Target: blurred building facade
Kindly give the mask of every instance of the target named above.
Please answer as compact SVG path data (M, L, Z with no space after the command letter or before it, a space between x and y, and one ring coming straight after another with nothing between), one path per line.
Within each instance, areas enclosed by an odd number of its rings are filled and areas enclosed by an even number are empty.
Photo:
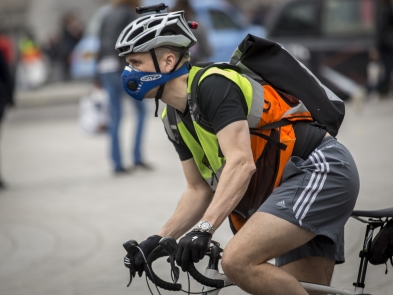
M279 2L284 1L282 0L251 0L243 1L233 0L229 0L227 1L231 3L240 9L249 19L253 19L255 17L255 13L256 13L261 9L265 7L269 7L269 6L277 4Z
M92 17L97 8L109 2L106 0L69 0L65 1L61 0L0 0L0 30L4 29L8 31L18 31L27 27L31 29L38 41L45 41L51 35L52 35L58 26L59 20L63 13L70 10L74 10L78 12L85 23ZM271 5L275 1L271 0L251 0L245 1L227 0L242 10L247 16L251 17L256 7L267 5ZM164 0L156 2L166 2Z
M58 28L61 17L65 12L72 10L79 14L83 22L86 23L94 13L97 8L108 2L107 0L69 0L65 1L59 0L0 0L0 30L4 30L16 34L22 30L29 29L34 35L38 42L45 42L47 38L55 33Z
M69 55L61 54L61 49L65 43L64 32L64 19L66 15L71 14L79 21L82 33L89 21L101 6L109 3L109 0L4 0L0 0L0 32L5 32L13 38L15 44L14 48L20 51L19 45L21 39L25 38L26 34L42 52L41 64L45 64L41 69L47 68L46 73L42 72L40 83L34 83L36 88L44 83L65 80L69 75L69 66L70 60ZM260 24L260 8L272 4L274 0L252 0L246 1L224 0L231 3L244 13L255 24ZM15 52L18 65L20 58L20 52ZM158 0L156 2L169 2L171 1ZM26 83L22 84L28 87L31 83ZM67 63L62 65L61 60ZM256 23L253 19L257 19Z

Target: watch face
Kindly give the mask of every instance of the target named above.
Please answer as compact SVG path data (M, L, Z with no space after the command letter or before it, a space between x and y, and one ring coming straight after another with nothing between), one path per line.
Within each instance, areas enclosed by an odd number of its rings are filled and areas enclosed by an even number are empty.
M202 230L203 231L207 231L211 228L210 227L209 223L205 222L201 223L200 227Z

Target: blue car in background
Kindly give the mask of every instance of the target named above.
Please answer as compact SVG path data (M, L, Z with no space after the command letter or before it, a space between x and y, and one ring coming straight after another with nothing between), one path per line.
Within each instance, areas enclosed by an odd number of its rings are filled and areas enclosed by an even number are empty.
M219 0L193 0L191 3L196 14L197 21L203 25L206 32L208 41L212 49L212 54L206 61L222 62L229 61L232 54L239 44L245 37L248 33L262 37L266 36L265 30L262 26L252 25L238 9L225 1ZM99 45L98 34L99 28L105 14L108 10L110 6L104 6L98 10L89 23L85 35L82 39L76 46L73 52L71 60L71 76L76 79L91 78L95 76L96 58ZM154 0L144 0L142 5L154 5L160 1ZM173 7L175 1L171 0L164 3L170 7Z

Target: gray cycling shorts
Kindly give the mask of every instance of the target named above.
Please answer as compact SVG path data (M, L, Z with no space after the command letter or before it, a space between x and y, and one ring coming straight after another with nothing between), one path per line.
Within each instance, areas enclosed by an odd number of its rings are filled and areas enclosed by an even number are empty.
M344 226L351 214L355 205L359 190L359 177L356 165L349 151L333 137L329 136L324 138L320 145L305 160L298 157L291 157L284 169L281 183L261 206L258 211L269 213L308 230L317 235L313 240L275 259L277 267L306 257L315 256L325 257L340 263L344 263Z

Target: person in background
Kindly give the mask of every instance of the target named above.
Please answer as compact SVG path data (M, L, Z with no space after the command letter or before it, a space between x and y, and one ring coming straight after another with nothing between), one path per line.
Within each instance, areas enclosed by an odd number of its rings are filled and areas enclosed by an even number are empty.
M379 83L378 88L379 93L381 98L386 98L389 94L391 80L391 76L393 71L393 0L378 0L377 3L376 26L376 44L384 69L384 73Z
M191 64L195 64L199 62L207 62L212 53L212 49L207 38L206 32L204 29L203 24L199 23L198 29L193 31L195 36L198 41L196 45L191 48L190 49L191 60L190 61ZM173 8L171 6L171 11L184 11L185 19L198 22L194 10L190 4L189 0L177 0Z
M70 60L71 54L74 48L79 41L82 37L83 33L83 27L81 22L77 14L73 11L69 11L62 17L61 24L61 35L59 44L60 54L59 58L62 64L63 76L63 80L70 80Z
M10 39L9 39L4 35L0 34L0 128L6 110L8 107L12 107L14 104L14 81L13 77L11 73L12 51ZM4 189L5 185L0 174L0 189Z
M367 90L368 98L371 99L378 98L378 85L382 75L382 66L380 60L379 54L377 49L373 48L369 51L369 61L367 65Z
M98 57L97 71L99 79L109 95L110 101L111 117L111 121L109 129L111 144L111 155L113 166L113 170L115 174L127 173L128 169L125 168L122 160L120 143L119 130L122 114L122 99L124 92L121 83L121 74L126 64L123 58L118 57L118 53L115 49L116 40L124 27L131 22L136 19L135 8L140 5L139 0L111 0L111 8L104 18L99 32L100 46ZM136 108L137 123L134 141L133 152L134 167L138 167L150 170L152 167L144 161L142 153L142 140L145 123L146 107L145 102L141 101L131 100Z

